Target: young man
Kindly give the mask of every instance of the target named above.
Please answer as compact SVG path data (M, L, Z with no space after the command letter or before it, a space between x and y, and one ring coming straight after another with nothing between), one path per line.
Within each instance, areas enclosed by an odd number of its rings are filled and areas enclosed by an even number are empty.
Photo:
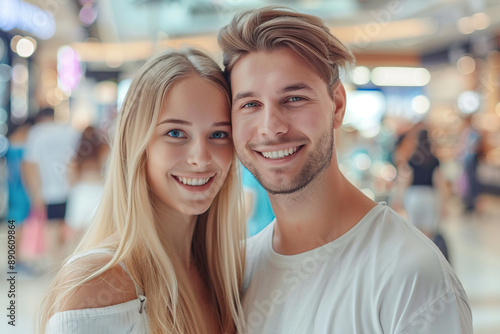
M54 118L54 109L48 107L40 110L38 114L36 123L30 130L25 145L25 152L22 170L22 175L31 203L31 208L36 212L45 212L48 223L46 229L47 258L50 266L58 266L60 261L68 255L63 251L66 239L65 232L65 221L66 203L70 188L67 178L66 168L74 153L80 139L80 133L72 128L69 124L56 122Z
M232 122L235 147L241 161L268 191L276 219L260 233L249 240L243 299L249 333L434 333L445 334L472 333L471 313L466 294L452 269L431 241L385 205L373 202L347 181L340 171L334 151L334 130L341 127L346 105L346 95L339 77L339 68L354 61L348 49L332 35L320 19L284 9L265 8L245 12L235 16L229 25L220 30L219 39L232 92Z

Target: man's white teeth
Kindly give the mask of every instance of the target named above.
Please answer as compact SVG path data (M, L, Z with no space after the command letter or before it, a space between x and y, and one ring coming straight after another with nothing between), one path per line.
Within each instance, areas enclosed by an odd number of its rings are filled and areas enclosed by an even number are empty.
M181 177L177 176L177 179L182 183L186 185L195 186L200 186L205 184L211 179L209 178L191 178Z
M266 152L261 152L261 153L265 158L272 159L279 159L285 157L294 153L297 151L297 147L293 148L283 150Z

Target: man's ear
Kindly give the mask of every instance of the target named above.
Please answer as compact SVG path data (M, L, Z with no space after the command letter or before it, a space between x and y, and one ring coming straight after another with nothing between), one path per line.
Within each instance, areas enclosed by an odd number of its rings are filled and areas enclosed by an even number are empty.
M341 127L345 113L346 103L346 93L343 84L339 81L331 87L331 91L332 89L333 102L335 110L334 111L334 129L337 129Z

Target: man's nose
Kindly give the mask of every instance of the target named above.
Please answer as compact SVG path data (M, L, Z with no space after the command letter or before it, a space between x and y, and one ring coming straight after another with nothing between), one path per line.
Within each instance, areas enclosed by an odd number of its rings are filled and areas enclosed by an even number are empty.
M269 105L263 108L261 114L261 118L259 121L259 134L265 137L270 138L275 136L279 136L288 132L289 128L289 124L287 119L282 110L278 107Z

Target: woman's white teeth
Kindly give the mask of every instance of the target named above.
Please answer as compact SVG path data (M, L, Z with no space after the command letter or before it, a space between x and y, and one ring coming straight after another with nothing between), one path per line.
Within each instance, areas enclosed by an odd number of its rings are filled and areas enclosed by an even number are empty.
M279 159L292 154L296 152L297 151L297 147L292 148L283 150L266 152L261 152L261 153L265 158L272 159Z
M211 179L209 178L191 178L181 177L177 176L177 179L182 183L186 185L195 186L200 186L205 184Z

